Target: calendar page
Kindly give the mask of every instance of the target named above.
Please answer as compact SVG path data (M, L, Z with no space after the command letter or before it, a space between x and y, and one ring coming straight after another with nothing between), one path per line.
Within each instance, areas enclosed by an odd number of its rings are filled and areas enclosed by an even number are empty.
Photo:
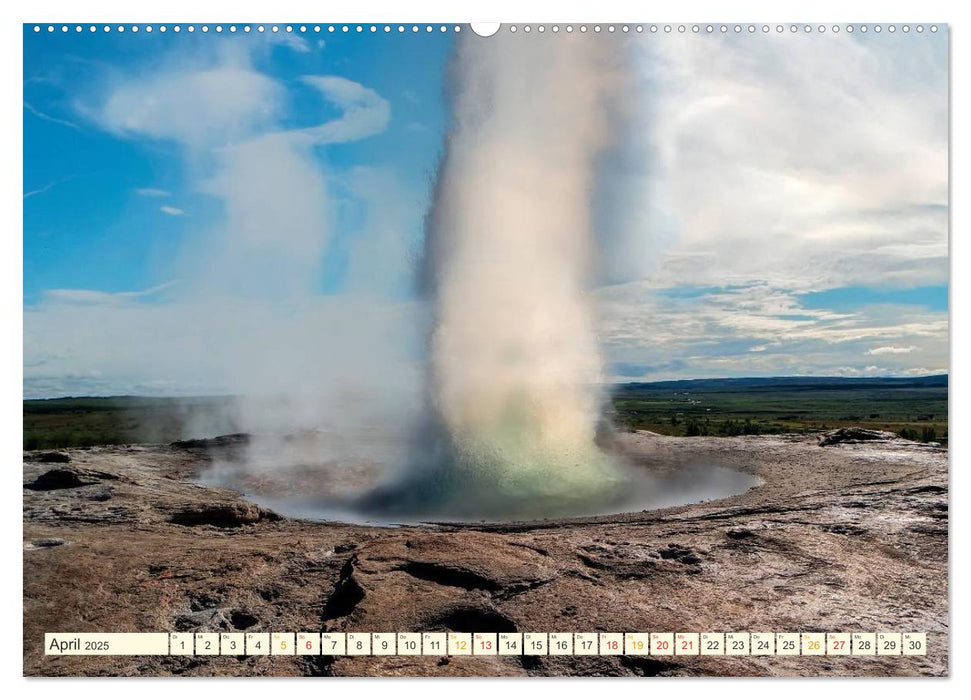
M34 23L23 24L23 666L27 676L948 676L949 27L942 23L331 23L310 15L299 22Z

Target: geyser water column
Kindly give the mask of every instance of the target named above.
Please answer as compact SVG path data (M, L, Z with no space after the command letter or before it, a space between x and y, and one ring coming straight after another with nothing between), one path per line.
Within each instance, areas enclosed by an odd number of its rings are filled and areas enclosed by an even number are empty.
M442 483L438 496L472 513L503 515L550 514L573 511L577 503L601 498L616 489L616 474L609 459L594 444L601 409L600 366L594 315L587 291L596 257L590 210L598 155L608 142L608 105L614 97L613 59L618 46L604 37L512 34L505 29L489 39L464 33L457 46L452 67L452 121L427 227L425 272L436 319L429 346L428 399L435 429L445 447L436 453L432 472Z

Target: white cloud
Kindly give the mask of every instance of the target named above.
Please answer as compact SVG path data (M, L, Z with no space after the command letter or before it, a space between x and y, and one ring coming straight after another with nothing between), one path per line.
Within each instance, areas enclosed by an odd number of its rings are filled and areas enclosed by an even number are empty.
M228 143L269 125L277 118L284 102L283 90L275 81L251 68L246 60L232 59L211 67L201 68L190 66L168 69L126 81L115 87L94 116L104 128L116 133L148 136L159 139L167 139L197 146Z
M390 104L372 89L338 76L302 76L303 81L341 111L336 119L300 128L282 127L289 96L283 84L254 69L250 55L227 50L216 57L181 55L175 63L163 61L160 71L115 82L99 109L88 110L94 120L110 131L128 136L171 140L183 147L196 189L223 201L224 223L194 237L181 256L177 274L184 278L187 295L252 294L298 299L314 291L332 227L332 207L327 178L314 147L362 139L385 130L390 119ZM308 46L299 36L283 35L268 40L302 51ZM161 212L174 216L186 215L179 207L163 206ZM146 187L145 195L163 192Z
M309 53L311 49L308 41L295 33L291 32L277 32L268 35L269 40L277 42L298 53ZM323 40L319 40L321 43Z
M883 346L879 347L873 348L867 350L866 355L909 354L918 349L916 346L896 347L898 346Z
M297 133L309 138L316 144L335 143L358 140L384 131L387 127L391 117L390 103L374 91L356 82L337 76L304 76L301 80L319 91L328 101L343 110L343 115L339 118L321 125L300 130Z
M633 142L638 149L640 188L620 216L635 228L615 255L626 256L627 279L647 276L658 286L767 283L780 288L812 290L854 285L911 286L947 283L948 161L947 42L941 35L862 37L814 33L804 36L672 37L637 44L645 75L631 90L641 114L653 115Z
M595 294L599 310L601 341L611 378L627 381L635 377L658 379L733 376L836 374L878 371L860 359L874 354L880 358L880 373L905 376L918 366L939 371L949 365L948 313L903 305L864 305L850 313L803 308L797 295L763 285L726 289L680 298L641 282L602 288ZM878 348L894 348L897 352L867 352Z

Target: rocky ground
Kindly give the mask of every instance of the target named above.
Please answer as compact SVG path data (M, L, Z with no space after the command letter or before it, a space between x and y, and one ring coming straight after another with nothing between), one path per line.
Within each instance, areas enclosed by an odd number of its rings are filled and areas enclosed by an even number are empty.
M285 519L245 501L235 492L192 483L208 466L207 444L111 447L24 454L24 672L31 675L945 675L948 671L948 483L946 450L882 436L846 435L822 447L815 437L670 438L644 432L617 436L617 450L671 470L703 459L759 475L764 484L736 497L670 509L581 520L493 525L376 528ZM236 631L927 631L929 654L920 657L44 657L42 647L44 631Z

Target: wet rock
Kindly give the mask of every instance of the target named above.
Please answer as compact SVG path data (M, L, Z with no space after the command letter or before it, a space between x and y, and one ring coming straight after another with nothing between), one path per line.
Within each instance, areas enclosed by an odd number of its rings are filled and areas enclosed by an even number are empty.
M98 483L97 480L84 475L81 471L68 468L58 468L46 472L38 476L34 481L24 485L24 488L41 491L76 488Z
M191 526L209 525L219 527L236 527L255 524L263 520L278 520L279 516L273 512L251 503L245 502L235 502L220 504L194 504L175 511L171 516L169 521L176 524Z
M264 601L271 602L280 598L283 593L282 589L279 586L271 585L270 586L262 587L256 590L258 594Z
M900 439L897 434L890 432L873 430L854 427L842 428L828 432L820 436L818 444L822 447L839 444L857 444L865 442L880 441L888 441Z
M245 611L239 610L235 610L230 613L229 618L230 623L234 629L241 630L249 629L257 625L259 621L257 617Z
M947 488L944 486L932 484L926 484L908 490L908 493L913 494L942 494L947 493Z
M433 535L405 544L406 558L394 568L418 579L448 587L502 593L521 591L543 584L557 575L547 566L542 556L528 549L509 545L500 538L482 538L466 533L448 535Z
M656 573L657 565L654 559L619 555L615 552L605 550L601 553L595 554L599 550L605 549L601 547L582 548L586 551L577 553L581 562L588 567L613 576L618 579L624 580L649 578ZM648 556L656 558L658 554L652 553Z
M912 532L919 534L938 536L946 538L948 533L948 529L946 525L936 524L918 524L907 528Z
M61 452L52 451L48 452L35 453L31 457L32 461L44 463L69 463L71 460L70 456Z
M211 609L219 607L220 599L214 596L204 593L191 596L189 604L190 608L193 612L197 612Z
M105 487L84 496L88 500L98 502L104 502L110 500L113 496L113 490L109 487Z
M216 608L197 611L178 616L175 620L174 624L177 631L195 631L228 630L236 628L227 617L225 610Z
M679 559L694 554L690 548L685 548L671 542L666 548L659 551L659 554L662 559Z
M483 576L473 571L445 563L431 562L409 561L401 565L399 569L416 578L446 586L450 586L472 590L480 589L490 591L498 590L501 586L497 581Z
M826 525L822 526L822 530L835 534L851 536L859 536L867 533L866 529L852 524L838 523L839 524Z
M324 620L331 620L349 615L365 597L365 591L355 576L355 569L356 557L352 556L343 567L333 591L326 603L322 616Z
M447 607L434 615L426 618L421 623L422 629L433 630L446 630L458 632L513 632L518 631L514 622L493 607L484 605L459 605Z
M679 665L670 662L652 658L636 656L621 656L619 659L622 665L634 671L639 675L647 677L654 677L671 675L679 669Z
M185 449L206 449L231 447L245 445L249 444L251 436L247 433L233 433L212 438L198 439L192 439L172 442L170 446Z
M28 550L41 549L46 549L65 545L67 543L64 539L58 538L42 538L30 541L24 548Z

